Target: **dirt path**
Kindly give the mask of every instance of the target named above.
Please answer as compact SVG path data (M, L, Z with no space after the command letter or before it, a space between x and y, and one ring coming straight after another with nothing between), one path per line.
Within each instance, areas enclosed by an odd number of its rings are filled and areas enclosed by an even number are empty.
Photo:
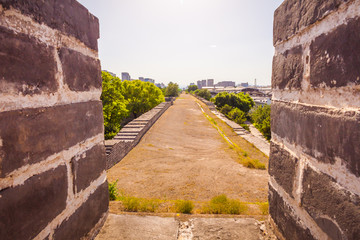
M208 201L213 197L224 193L230 198L246 202L267 202L267 190L268 175L266 170L258 170L245 168L236 161L237 156L201 111L194 97L183 94L175 101L173 106L167 110L148 132L137 146L123 160L107 172L110 183L118 179L118 188L127 194L136 197L166 199L184 199L196 201Z

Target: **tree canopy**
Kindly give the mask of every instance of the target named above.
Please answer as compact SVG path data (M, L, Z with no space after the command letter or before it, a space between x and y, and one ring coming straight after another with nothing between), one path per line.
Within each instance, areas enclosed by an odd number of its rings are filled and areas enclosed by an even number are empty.
M194 94L205 99L209 101L211 98L211 94L209 90L205 89L198 89L194 91Z
M151 83L138 80L132 81L122 81L118 77L114 77L106 72L102 72L102 93L101 98L103 105L105 136L106 140L117 134L121 127L121 123L128 117L135 118L156 106L164 101L164 96L161 90Z
M189 92L196 91L198 89L197 85L192 85L188 86L187 92L188 91Z
M249 111L255 104L253 100L248 94L240 93L237 94L233 93L221 92L216 95L212 100L219 110L220 109L226 104L234 108L237 108L246 113L250 112Z
M171 81L165 89L165 96L168 97L175 97L179 96L179 88L178 84L172 82Z

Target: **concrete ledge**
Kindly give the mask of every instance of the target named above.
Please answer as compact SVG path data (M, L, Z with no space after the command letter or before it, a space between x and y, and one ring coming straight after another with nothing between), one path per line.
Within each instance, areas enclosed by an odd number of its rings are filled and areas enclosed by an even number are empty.
M106 153L107 154L106 169L110 168L119 162L139 143L141 139L145 134L151 127L159 118L173 103L173 100L168 102L164 102L155 107L151 110L145 113L139 117L130 122L120 130L120 131L113 139L105 141Z

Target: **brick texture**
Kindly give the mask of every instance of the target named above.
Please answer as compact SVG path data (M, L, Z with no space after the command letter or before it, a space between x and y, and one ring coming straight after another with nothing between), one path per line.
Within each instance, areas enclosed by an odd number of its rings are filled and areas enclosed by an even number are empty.
M33 239L44 228L59 214L65 209L67 194L67 180L66 167L63 165L55 169L34 176L30 178L22 185L17 186L13 188L8 188L0 191L0 239L4 240L25 239Z
M297 240L310 240L314 239L308 229L301 226L297 217L292 214L293 210L290 206L286 204L279 194L269 184L269 204L270 206L269 211L271 216L277 225L280 231L286 239Z
M343 2L347 2L348 0L302 0L301 1L295 0L285 0L281 5L275 12L274 17L274 44L288 39L292 36L299 32L299 30L303 29L307 27L328 15L338 9L338 8Z
M98 222L103 215L103 214L107 212L109 202L108 193L108 185L106 181L105 183L98 187L98 188L80 208L68 219L61 224L55 231L53 239L55 240L72 239L80 239L86 236Z
M273 102L271 115L272 127L272 132L293 144L300 145L303 149L304 153L311 155L320 162L334 164L337 157L341 159L343 164L355 175L358 177L360 176L360 162L358 161L360 154L360 118L359 113L352 111L333 110L328 108L304 106L296 104Z
M360 28L360 18L350 20L347 24L339 26L336 30L328 34L323 34L315 39L310 46L311 52L310 62L311 74L310 82L313 87L327 86L328 87L340 87L345 86L350 83L360 85L360 54L353 54L356 52L360 52L360 31L356 31Z
M289 195L293 197L292 190L293 192L293 187L296 171L296 166L298 162L298 159L291 156L287 151L283 149L279 146L271 142L271 152L269 160L269 174L274 177L278 184L280 184Z
M106 167L105 149L103 145L98 145L76 157L71 160L73 176L74 176L74 189L78 192L88 187L92 181L99 177Z
M0 67L0 93L21 93L25 95L29 94L30 95L42 93L52 93L56 91L58 87L55 77L56 70L56 66L54 58L54 48L40 43L34 39L23 34L17 34L0 26Z
M99 89L102 85L101 72L100 61L86 56L78 52L65 48L60 48L59 55L61 60L64 77L64 82L69 86L70 90L77 91L87 91L92 89L90 88L95 88Z
M40 23L43 23L66 34L73 36L83 42L92 49L97 50L97 40L99 37L99 23L98 19L88 12L88 10L75 0L49 0L45 1L41 0L34 0L30 1L26 0L0 0L0 4L2 4L5 9L12 7L22 12L22 14L30 16L36 21Z
M302 58L303 52L302 47L298 46L290 50L285 51L283 54L279 54L273 58L273 63L272 84L272 88L278 88L282 89L286 88L295 89L300 89L304 71L304 66Z
M310 168L307 168L304 173L303 186L302 206L306 209L319 225L328 235L334 239L345 239L352 240L359 239L360 235L360 196L351 193L336 185L335 180L325 174L321 174L316 172ZM342 235L340 229L335 225L339 225L343 232Z
M92 102L80 103L47 108L27 109L0 113L0 137L2 140L2 145L0 151L2 158L0 165L1 172L0 177L2 177L14 170L24 165L39 162L43 160L47 157L70 147L78 143L103 132L102 104L99 100Z

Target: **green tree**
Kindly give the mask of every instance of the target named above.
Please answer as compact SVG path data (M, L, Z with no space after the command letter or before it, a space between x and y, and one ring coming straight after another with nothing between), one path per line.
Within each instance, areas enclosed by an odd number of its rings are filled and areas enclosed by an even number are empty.
M105 138L108 139L116 135L120 129L121 123L129 114L127 107L127 102L122 94L122 83L120 79L111 75L106 72L102 72L102 80L103 78L102 86L102 90L101 99L103 104L104 126L104 130Z
M225 104L220 110L221 113L227 116L232 109L232 107L227 104Z
M165 96L168 97L175 97L179 96L179 88L178 84L172 82L171 81L165 89Z
M197 85L190 85L187 90L188 90L188 92L196 91L198 89Z
M212 99L212 100L219 110L220 109L226 104L234 108L237 108L246 113L250 112L249 111L255 104L252 98L247 94L241 93L236 94L232 93L222 92L218 94Z
M237 108L233 108L228 114L228 117L233 120L237 123L241 125L242 124L244 124L247 119L246 120L246 116L245 112L244 112Z
M211 94L209 90L205 89L198 89L193 93L196 95L205 99L209 101L211 98Z
M122 94L127 102L127 109L133 116L135 118L148 111L159 104L165 100L162 91L152 83L147 82L143 82L139 80L132 81L123 81L122 88Z
M267 140L271 140L271 122L270 118L271 114L271 109L270 105L265 105L263 106L259 105L251 110L250 112L250 116L252 121L253 122L255 127L262 133Z

